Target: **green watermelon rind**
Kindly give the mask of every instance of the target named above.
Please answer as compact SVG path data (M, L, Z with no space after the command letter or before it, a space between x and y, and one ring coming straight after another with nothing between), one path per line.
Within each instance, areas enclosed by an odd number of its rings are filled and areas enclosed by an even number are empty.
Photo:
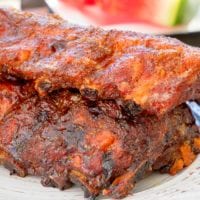
M171 0L174 2L171 5L171 7L169 13L169 17L167 24L167 25L172 26L176 26L174 25L180 24L184 21L182 21L184 14L185 16L186 9L188 2L188 0Z
M180 6L178 14L177 12L177 17L174 23L174 25L180 24L184 22L184 16L188 14L187 10L188 6L188 0L183 0L182 4Z

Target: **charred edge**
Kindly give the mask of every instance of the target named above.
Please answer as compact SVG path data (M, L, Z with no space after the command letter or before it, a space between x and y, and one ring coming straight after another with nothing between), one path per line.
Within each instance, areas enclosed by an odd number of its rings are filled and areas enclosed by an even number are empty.
M96 105L92 105L89 103L87 104L88 108L88 109L92 115L97 116L103 113L104 112L100 109L102 108L100 108Z
M109 153L107 153L103 155L103 173L107 181L110 180L111 176L112 178L113 172L114 162L112 158L112 155Z
M168 132L164 135L163 144L164 145L169 144L170 143L172 139L172 135L171 131L169 132Z
M24 83L26 82L22 79L17 78L11 75L5 74L7 75L3 74L0 74L1 78L0 76L0 81L4 82L7 81L17 84L15 83Z
M63 40L57 40L59 41L55 41L50 44L50 47L52 52L55 53L59 51L64 50L66 46L65 43L65 41Z
M95 200L98 195L99 195L99 191L97 192L98 191L94 189L96 188L92 188L88 185L87 180L83 180L85 179L81 177L83 175L80 175L80 178L79 175L76 175L72 173L71 172L70 177L71 182L81 187L84 192L84 197L92 200Z
M40 81L37 85L37 90L40 91L38 92L42 94L43 93L47 93L51 91L52 85L50 81L44 80L45 81Z
M80 92L82 96L88 100L92 101L96 101L98 98L98 91L93 89L87 88L85 88L80 91Z
M0 73L0 81L5 82L3 81L8 81L16 84L20 83L18 84L22 84L26 83L26 79L25 81L23 76L19 74L15 75L9 74L7 70L8 67L6 65L2 65L4 66L1 66Z
M69 152L73 151L74 147L76 147L81 150L84 151L84 146L83 148L82 142L84 139L85 132L83 128L81 126L74 124L70 124L67 128L66 126L66 130L63 131L63 136L65 137L67 149Z
M27 175L27 171L26 170L21 163L17 162L16 160L0 147L0 164L5 165L3 166L9 170L11 175L14 174L16 174L21 177L25 177Z
M134 172L132 172L130 171L116 178L108 189L104 189L103 191L103 195L106 196L110 196L114 198L115 199L120 199L125 197L131 192L134 187L134 180L133 182L134 176Z
M46 187L55 187L61 189L59 190L64 190L72 187L73 184L68 180L69 179L65 177L61 177L57 176L57 177L52 176L48 176L46 177L42 177L41 184Z
M123 113L129 117L131 118L134 117L142 112L142 108L134 102L130 100L123 102L122 106L123 108Z
M79 89L75 88L68 88L68 91L73 94L80 94L80 93Z
M83 185L81 186L84 192L84 197L90 200L95 200L98 195L91 194L89 190L85 187Z
M170 162L168 165L163 166L159 169L158 169L160 173L169 173L170 169L172 165Z
M3 162L3 166L10 171L10 175L16 174L21 177L25 177L27 174L26 170L19 164L14 162L15 161L8 160L4 160Z

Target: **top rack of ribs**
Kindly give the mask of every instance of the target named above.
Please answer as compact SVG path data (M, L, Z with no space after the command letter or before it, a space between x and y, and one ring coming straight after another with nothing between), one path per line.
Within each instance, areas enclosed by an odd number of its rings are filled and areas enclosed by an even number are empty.
M26 174L41 176L43 185L59 187L61 190L70 187L72 182L81 186L85 191L86 197L95 197L100 194L113 196L115 198L121 198L126 196L132 189L137 181L147 174L154 170L162 170L174 174L185 166L191 164L200 149L198 145L200 140L200 135L198 129L194 124L194 120L189 110L185 104L178 107L171 112L166 114L160 119L155 116L138 116L132 119L122 113L122 111L113 101L107 100L96 102L89 102L83 99L80 95L71 93L67 91L57 91L41 99L33 93L31 97L25 95L16 102L5 101L8 105L0 103L0 107L9 108L0 123L0 161L13 172L21 176L28 175ZM7 94L7 99L18 94L14 89L18 91L20 87L26 88L26 86L12 85L13 91L10 90L11 86L8 83L1 86Z
M35 88L42 97L52 91L61 88L76 88L87 98L91 100L104 99L120 99L124 101L132 102L133 111L135 115L139 113L141 108L153 114L159 115L163 114L187 100L199 98L200 74L200 49L188 46L175 39L165 37L148 35L114 30L106 31L98 28L88 27L82 27L70 24L53 15L43 16L34 13L28 13L12 10L0 9L0 48L4 50L0 52L0 70L2 79L13 79L17 78L34 81Z

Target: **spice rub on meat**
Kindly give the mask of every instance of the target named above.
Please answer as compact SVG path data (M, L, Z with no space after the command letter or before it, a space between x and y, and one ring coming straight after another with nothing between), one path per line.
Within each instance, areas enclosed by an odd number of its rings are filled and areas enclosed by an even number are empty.
M190 165L200 151L200 134L190 111L184 102L193 99L200 99L200 49L185 45L177 40L161 36L153 36L132 32L112 30L108 31L92 27L83 27L71 24L54 15L41 15L36 13L22 12L11 9L0 9L0 162L12 172L22 177L29 175L39 176L43 185L67 189L73 184L81 186L85 192L85 196L93 199L100 194L117 198L122 198L129 194L138 180L156 170L174 175L185 167Z
M99 28L89 27L82 27L68 23L56 16L52 15L40 15L35 13L21 12L14 10L0 9L0 48L3 49L0 53L0 68L1 76L5 78L10 77L19 78L33 81L36 89L41 96L43 96L56 89L63 88L76 88L87 98L91 100L104 99L119 99L123 101L131 101L136 115L138 111L143 109L152 114L161 115L174 108L178 105L188 100L199 98L200 74L200 49L188 46L175 39L159 36L154 36L132 32L120 31L114 30L106 31Z
M15 105L11 111L0 121L0 162L12 171L20 176L32 175L41 176L43 185L56 187L63 189L70 187L73 183L81 186L85 191L85 196L93 198L101 194L111 196L115 198L120 198L124 197L130 193L134 187L135 183L147 174L155 170L159 170L175 174L185 166L188 166L195 158L200 149L195 145L199 139L200 135L198 129L194 124L194 120L187 106L183 104L172 111L164 115L162 120L155 116L151 116L139 115L133 119L128 116L123 114L122 110L116 105L114 110L114 103L107 100L94 103L83 99L81 95L61 90L52 93L42 99L36 95L26 99Z

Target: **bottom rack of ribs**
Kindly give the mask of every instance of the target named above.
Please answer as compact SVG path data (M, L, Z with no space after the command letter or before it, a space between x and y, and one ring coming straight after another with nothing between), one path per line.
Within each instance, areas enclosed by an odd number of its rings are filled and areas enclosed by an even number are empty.
M191 164L200 149L200 135L190 111L184 103L172 111L164 115L161 119L155 116L150 116L143 114L133 118L124 114L123 109L114 102L107 100L95 102L89 102L83 99L80 95L67 91L57 91L41 99L31 91L23 95L21 89L28 86L12 85L8 83L0 84L1 89L0 94L0 108L1 112L0 133L0 162L12 172L23 177L27 175L34 175L42 177L42 184L46 186L51 186L65 189L69 187L73 184L77 184L84 189L86 197L94 198L100 194L111 196L115 198L122 198L129 194L138 180L155 170L175 174L184 167Z

